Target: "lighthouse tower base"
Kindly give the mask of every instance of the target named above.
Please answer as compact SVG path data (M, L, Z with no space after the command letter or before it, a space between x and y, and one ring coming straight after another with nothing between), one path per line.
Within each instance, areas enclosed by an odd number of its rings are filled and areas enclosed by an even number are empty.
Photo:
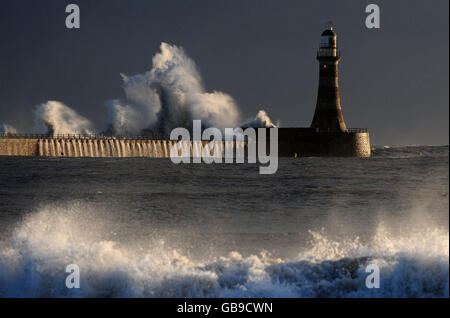
M302 157L371 157L371 149L369 133L366 129L350 129L344 132L319 132L314 129L308 128L279 128L279 155L285 157L297 156Z

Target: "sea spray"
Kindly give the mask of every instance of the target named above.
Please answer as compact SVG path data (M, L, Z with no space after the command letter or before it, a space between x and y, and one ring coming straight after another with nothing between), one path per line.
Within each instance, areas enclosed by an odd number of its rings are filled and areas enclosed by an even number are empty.
M35 116L35 125L34 129L36 133L45 134L91 134L95 132L93 124L87 119L79 114L68 106L56 101L47 101L49 102L38 105L33 112Z
M221 92L206 92L203 86L200 75L193 60L188 57L182 48L164 43L160 47L160 52L153 57L153 67L148 73L128 77L122 74L127 101L122 104L118 101L112 101L108 103L110 114L110 125L114 132L124 133L131 129L149 129L168 136L174 127L190 127L193 119L200 119L205 122L207 128L211 126L220 128L237 126L239 119L239 113L237 105L231 96Z
M0 124L0 134L16 134L17 132L17 131L13 126L6 124Z
M144 134L153 134L168 136L174 127L191 128L192 120L202 120L205 127L215 127L220 129L240 126L240 112L236 102L230 95L219 91L206 92L201 77L193 60L187 56L183 48L165 43L161 43L159 52L153 57L151 70L145 73L132 76L122 75L124 92L126 96L125 100L113 99L105 103L107 110L106 126L99 129L94 127L93 123L62 102L56 101L50 101L36 106L33 112L35 118L33 132L41 134L55 135L60 134L85 134L102 133L114 136L132 136ZM243 125L247 127L275 127L266 112L260 111L254 120ZM13 127L3 124L0 128L0 133L17 133Z
M279 123L276 124L272 122L272 121L268 115L264 110L260 110L257 114L255 118L253 120L241 125L242 128L246 128L250 127L257 128L274 128L279 126Z

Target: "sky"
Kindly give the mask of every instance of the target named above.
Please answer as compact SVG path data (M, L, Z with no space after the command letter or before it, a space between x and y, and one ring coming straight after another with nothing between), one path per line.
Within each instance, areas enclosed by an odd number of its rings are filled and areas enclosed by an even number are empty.
M449 0L419 1L354 1L242 0L77 0L65 1L1 0L0 7L0 123L10 124L22 132L30 131L33 124L32 110L36 105L51 100L61 101L100 126L106 121L107 112L104 101L124 97L120 73L131 75L144 73L151 69L153 55L157 53L162 42L181 46L196 63L208 91L222 91L233 96L242 111L242 121L251 120L261 108L275 121L279 121L282 127L309 127L314 113L318 84L318 62L314 58L320 42L320 35L328 20L333 22L342 56L339 68L341 103L347 127L366 127L370 129L372 145L448 145L449 138ZM67 29L65 8L70 2L79 5L81 13L81 29ZM365 7L374 2L381 8L380 29L367 29Z

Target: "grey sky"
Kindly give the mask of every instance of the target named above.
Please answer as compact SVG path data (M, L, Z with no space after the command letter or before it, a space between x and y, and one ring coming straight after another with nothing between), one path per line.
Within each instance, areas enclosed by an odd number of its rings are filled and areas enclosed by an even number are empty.
M28 131L33 121L32 110L34 105L50 100L59 100L100 125L106 121L105 100L124 97L119 73L132 74L143 73L151 68L151 59L163 41L184 47L187 53L197 64L207 89L223 91L233 96L239 104L244 120L253 118L259 109L265 109L274 120L280 120L283 127L309 126L314 112L318 81L318 66L315 55L326 20L333 20L343 58L340 64L340 81L343 112L348 127L369 127L373 144L449 144L449 9L447 0L421 1L353 1L241 0L150 1L100 0L43 1L3 0L0 5L0 123L10 124L22 131ZM81 10L81 30L65 29L65 6L70 3L77 3ZM381 30L367 29L364 24L366 4L377 3L381 9Z

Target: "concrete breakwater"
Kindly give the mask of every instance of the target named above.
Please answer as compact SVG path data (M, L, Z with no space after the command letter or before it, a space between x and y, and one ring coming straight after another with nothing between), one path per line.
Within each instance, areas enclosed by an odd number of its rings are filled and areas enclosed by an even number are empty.
M37 135L17 136L8 136L2 135L0 139L0 155L9 156L75 157L135 157L168 158L171 150L176 141L157 139L146 139L145 137L121 138L98 136L41 136ZM348 130L344 132L322 132L309 128L278 128L278 155L284 157L371 157L371 150L369 132L363 129L355 130ZM184 149L189 150L190 156L200 154L205 145L211 143L208 141L194 142L186 140L183 144ZM233 149L241 149L247 153L248 144L244 142L219 142L223 157L226 147L233 147ZM266 131L266 137L270 133ZM265 149L269 149L268 144Z
M170 157L170 151L177 141L165 140L134 139L98 138L58 138L48 137L46 138L0 138L0 155L11 156L32 156L55 157L135 157L166 158ZM189 151L190 155L195 155L200 156L204 147L209 141L194 142L190 141L182 141L179 150L179 154ZM225 151L225 147L232 147L234 151L240 148L244 149L246 146L246 142L232 142L234 143L217 142L221 150L223 155ZM214 154L214 147L210 147L211 153Z
M172 146L172 142L163 140L129 140L107 139L39 139L37 152L39 156L60 157L147 157L162 158L170 156L170 150Z
M38 139L37 155L51 157L139 157L162 158L169 158L173 147L178 141L164 140L150 140L128 139L55 139ZM184 152L199 157L204 147L209 141L194 142L190 141L182 141L178 151L180 155ZM240 147L245 148L245 142L234 142L229 145L235 149ZM216 142L219 147L223 156L225 148L225 142ZM214 150L212 146L210 152L212 155Z
M30 138L11 138L5 137L0 139L0 155L7 156L34 156L38 155L38 139Z

